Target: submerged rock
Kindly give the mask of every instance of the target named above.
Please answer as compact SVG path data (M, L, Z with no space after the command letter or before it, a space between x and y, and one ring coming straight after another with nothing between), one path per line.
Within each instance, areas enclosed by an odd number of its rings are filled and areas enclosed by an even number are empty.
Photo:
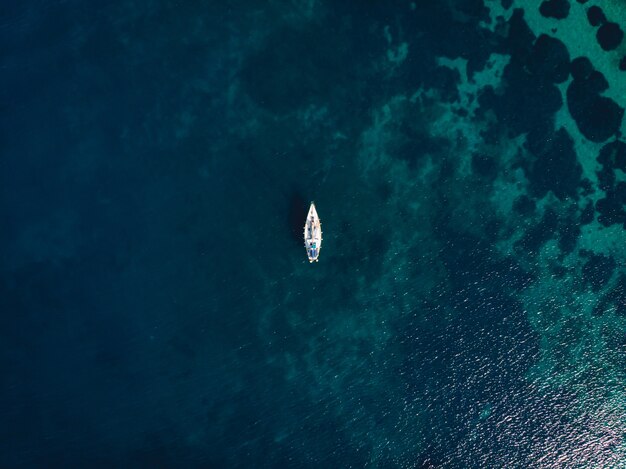
M619 169L626 173L626 143L620 140L616 140L603 146L597 159L603 166L612 170L615 169Z
M585 284L591 286L592 291L597 292L605 286L610 279L616 267L616 261L611 257L609 257L599 254L590 253L589 260L584 265L582 269L583 280Z
M523 251L532 255L535 255L546 241L553 239L554 234L557 233L559 222L558 217L555 211L551 209L546 209L540 222L533 226L527 229L522 238L521 238L514 243L514 249L517 251Z
M570 59L569 54L565 45L558 39L542 34L537 40L533 46L532 52L529 61L529 70L540 77L544 77L548 80L554 83L562 83L569 77Z
M584 59L577 59L577 64L572 63L572 72L574 79L567 89L567 101L569 112L583 135L588 139L594 142L602 142L619 131L625 108L620 107L615 101L599 94L608 88L608 83L603 75L599 72L589 68Z
M558 246L564 254L569 254L575 250L581 231L575 212L570 214L562 221L559 232Z
M561 128L550 138L545 138L541 134L537 135L533 132L528 134L527 148L538 158L527 173L532 193L538 198L543 197L550 190L561 200L571 197L576 199L578 188L581 182L582 169L577 159L572 139L565 129Z
M609 86L608 82L602 73L598 71L594 70L588 76L586 80L586 85L590 93L594 93L599 94L607 90Z
M431 76L432 80L432 87L438 89L440 93L440 100L447 102L455 102L459 100L458 86L461 81L461 77L458 70L440 66L433 71Z
M536 209L536 204L534 200L526 195L521 195L514 200L513 206L513 210L518 214L526 216L530 215L534 213Z
M600 7L594 5L587 10L587 17L590 25L594 26L598 26L603 23L607 21L603 11Z
M472 171L479 175L494 178L497 174L497 165L493 158L488 155L482 154L474 154L472 157Z
M598 42L602 48L606 51L613 50L619 46L624 36L623 32L617 23L609 22L602 25L598 30L596 36Z
M563 19L567 17L569 13L570 5L567 0L545 0L541 5L539 10L542 16L546 17L550 17L558 19Z
M579 220L580 225L585 225L590 223L594 220L595 216L595 211L593 202L590 201L581 212Z
M582 80L588 77L594 69L589 59L585 57L578 57L571 62L570 67L570 71L574 79Z
M623 209L623 205L624 201L620 199L616 193L612 191L607 191L605 198L599 200L596 204L596 209L600 214L598 217L598 221L603 225L608 227L614 224L624 224L626 221L626 213Z
M601 190L606 192L611 190L615 182L615 175L612 169L607 167L603 167L600 171L597 172L598 180L598 186Z

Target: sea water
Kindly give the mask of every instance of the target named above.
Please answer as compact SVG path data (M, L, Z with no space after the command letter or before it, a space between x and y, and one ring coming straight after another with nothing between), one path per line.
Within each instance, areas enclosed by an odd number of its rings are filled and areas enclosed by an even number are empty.
M4 468L79 467L144 467L615 468L626 467L626 214L625 71L619 70L626 48L617 31L626 29L626 13L620 1L492 0L369 2L318 0L187 2L158 0L95 2L35 0L4 5L0 23L2 112L0 116L0 364L0 466ZM315 201L325 234L319 263L308 263L301 234L310 200ZM590 24L589 8L602 7L602 24Z

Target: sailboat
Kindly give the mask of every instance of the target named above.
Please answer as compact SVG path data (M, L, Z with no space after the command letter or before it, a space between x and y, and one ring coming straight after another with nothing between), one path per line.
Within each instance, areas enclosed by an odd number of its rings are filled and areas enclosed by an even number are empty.
M308 258L310 263L318 261L319 254L321 247L322 238L321 223L315 207L315 203L311 202L304 229L304 240Z

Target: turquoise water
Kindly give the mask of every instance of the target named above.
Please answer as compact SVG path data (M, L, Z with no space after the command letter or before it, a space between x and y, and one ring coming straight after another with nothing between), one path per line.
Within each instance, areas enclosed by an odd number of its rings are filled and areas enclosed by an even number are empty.
M256 2L117 1L95 6L73 1L38 1L5 7L0 26L2 84L0 200L0 365L0 467L131 467L626 468L626 141L626 71L619 70L626 54L626 11L620 0L381 2L303 0ZM309 201L314 200L325 231L319 263L309 264L301 237Z

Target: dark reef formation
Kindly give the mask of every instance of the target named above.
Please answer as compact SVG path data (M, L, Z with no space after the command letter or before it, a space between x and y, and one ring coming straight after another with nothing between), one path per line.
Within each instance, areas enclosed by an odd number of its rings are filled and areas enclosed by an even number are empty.
M626 173L626 143L620 140L616 140L603 146L598 157L598 162L602 164L603 166L612 170L618 169L625 173Z
M553 125L554 115L563 104L560 92L554 84L567 78L566 68L569 59L567 51L557 39L542 36L540 40L535 41L535 37L524 20L522 10L516 9L510 19L509 34L503 45L511 53L511 60L504 70L502 78L503 86L497 91L488 86L479 97L480 108L477 113L480 117L487 109L493 111L499 119L493 130L494 136L503 131L515 136L538 128L550 134Z
M435 68L432 74L432 82L434 86L439 92L439 99L444 102L457 102L459 98L458 86L461 81L461 77L459 71L456 69L452 69L448 67L438 66L440 67Z
M569 254L576 249L578 238L581 232L580 218L576 203L571 203L560 214L550 207L545 210L540 220L527 228L521 238L514 243L514 250L521 255L536 255L544 244L550 240L556 240L562 254ZM519 214L525 216L533 215L536 211L534 199L522 195L514 203L514 211ZM557 271L562 271L561 266L557 264ZM593 205L590 210L593 216Z
M611 99L600 94L608 88L608 83L603 75L599 72L594 70L587 58L577 58L572 63L571 68L574 79L567 89L567 100L569 112L583 135L588 139L594 142L602 142L619 131L625 110Z
M624 224L626 221L626 212L624 212L623 207L624 203L626 203L626 199L624 199L623 195L615 191L608 191L605 198L599 200L596 204L596 209L599 213L598 220L603 226L610 226L614 224Z
M594 220L595 216L595 210L593 202L590 201L581 212L579 220L579 224L582 225L586 225L590 223Z
M624 36L624 33L618 24L613 22L606 22L599 28L596 35L598 43L599 43L603 50L608 51L616 49L622 41Z
M626 202L626 183L622 182L616 183L615 171L619 170L626 173L626 143L620 140L616 140L603 146L598 157L598 161L602 166L598 172L598 176L600 187L606 193L605 197L597 201L595 209L599 212L598 221L605 226L609 226L613 224L626 224L626 212L623 207Z
M526 195L521 195L515 199L513 206L513 210L520 215L527 216L531 215L535 212L536 208L536 203L534 199L529 197Z
M550 138L546 139L544 133L532 131L528 134L527 147L532 154L537 158L527 170L532 195L541 199L548 191L552 191L559 199L577 198L577 190L581 181L582 169L577 159L572 139L565 129L561 128Z
M570 5L568 0L545 0L540 7L540 11L541 15L545 17L549 17L559 19L563 19L567 17L570 9Z
M569 77L570 59L567 49L563 43L557 39L548 35L542 34L537 40L533 46L528 62L528 70L532 73L537 75L539 79L545 78L548 81L554 83L562 83Z
M580 236L581 230L577 214L576 206L573 204L569 206L565 216L562 217L560 227L558 241L558 246L563 254L568 254L572 252L576 249L578 237Z
M614 259L610 257L584 250L581 250L581 256L585 256L589 258L582 268L582 278L584 283L591 287L592 291L597 292L601 290L609 281L616 267L616 263Z
M533 255L537 254L542 245L547 241L553 238L558 229L559 221L557 213L551 209L546 209L540 221L526 230L522 238L515 242L514 248L518 252Z
M587 11L587 17L590 25L594 26L598 26L603 23L606 22L606 18L602 9L595 5L590 7Z
M578 57L573 59L570 65L570 70L572 77L576 80L583 80L594 70L592 65L590 61L587 57Z
M480 153L472 155L472 168L473 172L481 176L487 177L493 180L497 175L497 164L495 159L491 156Z

